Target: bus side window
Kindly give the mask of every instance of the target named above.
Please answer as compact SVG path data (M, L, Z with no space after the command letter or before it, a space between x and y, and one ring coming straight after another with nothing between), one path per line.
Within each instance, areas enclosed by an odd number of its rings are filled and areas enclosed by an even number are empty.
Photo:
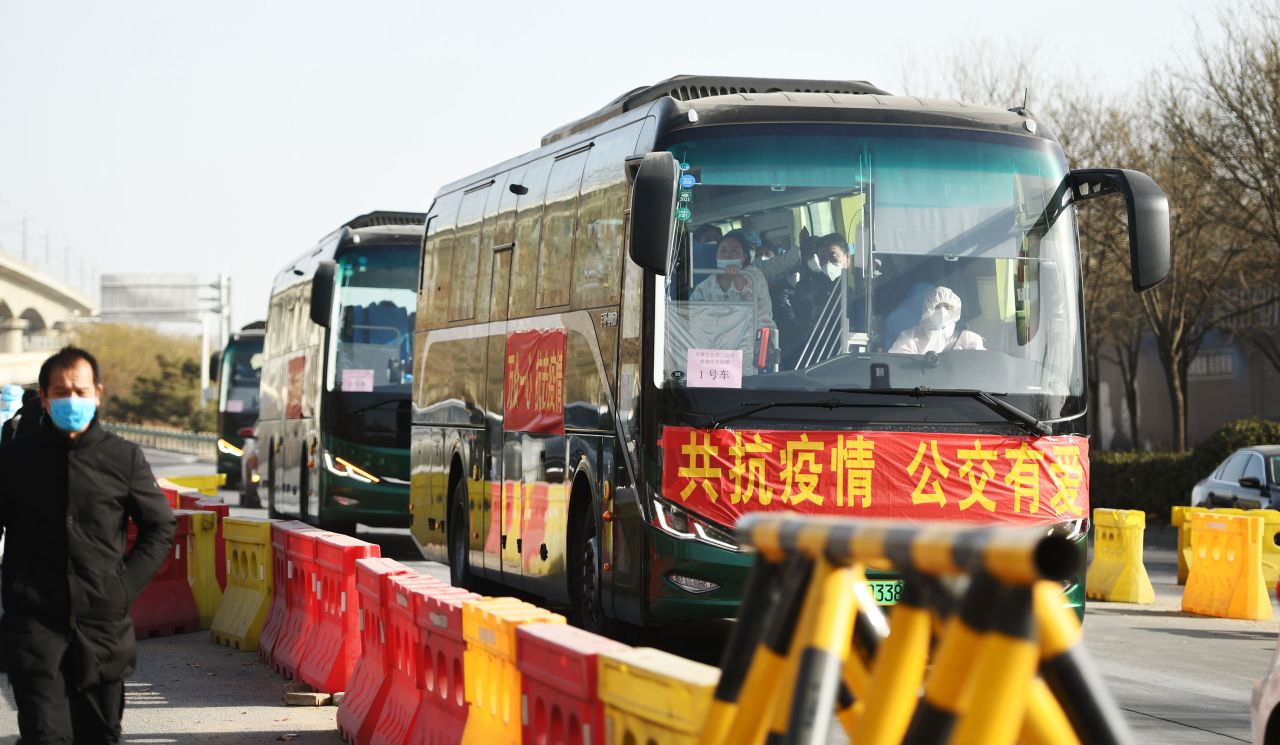
M514 319L530 316L534 313L537 275L536 270L543 227L544 197L552 160L548 157L529 164L519 184L528 190L518 200L514 237L515 246L513 251L511 273L509 317Z
M422 262L424 299L420 302L420 309L423 313L425 329L429 330L446 326L448 318L449 293L452 282L451 274L456 220L461 195L455 192L439 198L437 208L437 216L431 221L430 230L425 241Z
M622 230L627 190L623 162L634 150L640 124L636 123L597 138L588 156L582 182L580 204L578 210L578 242L574 253L571 279L572 308L587 309L617 304L619 300L623 238Z
M538 264L537 293L537 307L541 309L568 305L571 274L564 269L571 266L575 237L579 190L588 151L584 149L554 161L550 174Z
M453 272L450 278L450 300L449 317L450 321L470 320L475 316L477 277L479 270L479 252L484 243L482 214L491 189L491 184L468 192L463 195L457 221L458 226L454 252Z

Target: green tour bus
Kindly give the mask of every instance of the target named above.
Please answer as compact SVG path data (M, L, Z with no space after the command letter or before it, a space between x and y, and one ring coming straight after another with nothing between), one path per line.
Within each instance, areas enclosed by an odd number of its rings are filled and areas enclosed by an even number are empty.
M866 82L682 76L625 93L601 108L542 137L541 147L460 179L440 189L428 212L415 338L411 495L414 538L426 558L448 562L456 585L484 578L570 608L584 627L607 630L618 621L644 625L735 615L750 558L733 536L737 517L752 511L1038 526L1069 535L1084 550L1089 510L1085 337L1075 201L1118 193L1127 209L1133 288L1140 291L1163 281L1169 268L1167 200L1151 178L1128 170L1071 170L1049 124L1021 106L1007 110L890 94ZM871 588L882 604L896 601L900 580L881 574ZM1083 603L1082 575L1066 589L1075 603Z
M357 525L408 526L410 368L423 214L400 212L372 212L349 221L285 267L274 280L268 313L257 437L269 515L294 517L326 528L351 533Z
M258 419L260 382L265 323L255 322L232 334L221 355L218 374L217 467L219 474L225 474L227 488L237 488L241 475L241 461L245 437L251 432Z

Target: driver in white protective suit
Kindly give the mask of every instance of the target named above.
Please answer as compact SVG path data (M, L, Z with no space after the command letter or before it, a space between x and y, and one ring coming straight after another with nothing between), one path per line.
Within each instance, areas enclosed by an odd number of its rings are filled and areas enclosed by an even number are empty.
M950 288L939 286L929 291L924 298L923 313L917 325L901 333L890 348L889 353L922 354L929 352L941 353L952 350L985 350L983 337L969 330L957 330L956 325L961 316L961 300Z

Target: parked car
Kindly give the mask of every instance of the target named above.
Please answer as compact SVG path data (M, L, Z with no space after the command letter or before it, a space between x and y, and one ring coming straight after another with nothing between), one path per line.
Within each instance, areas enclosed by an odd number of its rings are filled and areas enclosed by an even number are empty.
M240 461L241 475L239 487L240 493L240 505L244 507L261 507L261 502L258 490L258 485L260 481L258 449L255 429L246 427L239 431L245 437Z
M1212 473L1193 487L1191 498L1191 506L1216 507L1237 507L1247 509L1280 507L1280 445L1263 445L1238 449L1216 467Z

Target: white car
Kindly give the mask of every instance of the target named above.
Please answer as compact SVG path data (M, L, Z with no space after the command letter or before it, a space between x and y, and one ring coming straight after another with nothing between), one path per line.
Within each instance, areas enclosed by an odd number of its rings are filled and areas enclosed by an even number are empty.
M1251 712L1252 742L1256 745L1280 745L1280 643L1278 643L1267 672L1253 687ZM1277 594L1280 598L1280 584L1277 585Z

